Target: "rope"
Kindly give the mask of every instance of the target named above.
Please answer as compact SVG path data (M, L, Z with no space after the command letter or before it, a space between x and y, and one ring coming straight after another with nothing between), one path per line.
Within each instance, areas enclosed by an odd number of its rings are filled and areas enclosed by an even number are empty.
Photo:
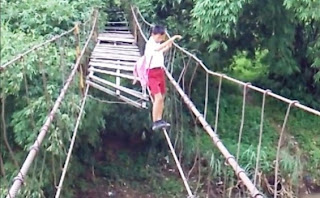
M262 139L263 129L264 117L264 113L266 97L270 91L268 90L267 89L263 95L262 107L261 112L261 119L260 126L259 141L257 149L256 166L255 170L254 181L254 185L256 185L256 182L259 169L260 156L261 150Z
M218 122L219 114L220 98L221 94L222 80L222 75L219 80L219 85L217 97L216 107L216 111L215 122L214 130L217 134L218 128Z
M44 46L50 43L59 39L64 36L69 34L75 30L76 26L69 30L59 35L57 35L46 41L37 45L36 45L30 49L21 54L20 54L14 58L10 61L6 63L0 67L0 71L2 71L6 69L6 67L14 63L26 55L33 51L35 51ZM83 25L90 21L91 20L88 20L81 24L78 25Z
M165 136L170 149L172 154L175 161L180 174L180 176L181 176L185 186L188 193L189 197L194 197L190 189L190 187L185 176L180 163L176 155L175 151L173 147L169 136L165 128L163 128L163 132Z
M290 112L292 105L293 107L296 102L297 104L297 101L292 101L288 106L287 110L282 127L279 140L278 141L277 151L276 158L275 172L274 185L274 198L277 198L277 191L278 175L279 161L280 149L283 135L286 125Z
M62 101L77 71L77 69L81 61L83 55L90 41L93 34L94 28L96 24L97 20L97 14L96 12L94 19L91 32L82 50L80 55L75 64L66 82L66 83L62 89L59 96L55 102L55 103L50 113L49 113L43 126L41 127L40 132L34 144L30 150L28 155L20 170L16 180L14 180L13 184L10 189L6 198L15 197L23 182L23 177L24 179L32 163L35 158L41 144L53 120L56 113L59 108Z
M204 113L204 118L206 119L207 112L208 100L208 96L209 82L209 76L207 72L206 74L206 87L205 98Z
M68 167L71 157L75 141L77 135L78 129L85 105L87 97L87 96L89 89L89 85L87 85L86 88L84 98L83 98L80 110L76 123L71 141L67 156L63 169L62 173L57 190L55 197L55 198L59 198L60 196L61 191L62 187L65 177Z
M63 34L56 36L55 36L52 38L42 43L35 46L23 53L17 56L10 61L1 66L1 69L0 70L3 70L8 66L14 63L26 55L33 51L35 51L47 44L52 42L72 32L75 28L75 27L71 29L66 32L63 33Z
M176 53L176 48L173 48L172 52L173 50L173 53L171 63L170 67L171 65L171 74L173 74L173 70L174 64Z
M242 111L242 115L240 127L239 132L238 143L237 152L236 159L239 163L238 159L239 161L239 156L241 143L243 128L244 124L245 112L246 100L247 86L250 84L248 83L244 86L243 87L243 98Z

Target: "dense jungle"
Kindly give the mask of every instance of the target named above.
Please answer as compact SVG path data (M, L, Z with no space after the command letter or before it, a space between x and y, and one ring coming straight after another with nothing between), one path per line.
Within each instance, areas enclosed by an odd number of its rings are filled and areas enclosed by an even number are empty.
M79 54L78 46L82 49L91 30L94 10L98 11L97 32L102 31L108 21L121 20L114 10L123 10L131 26L130 5L137 6L145 19L152 24L164 24L170 35L179 34L183 37L178 44L197 56L210 70L224 74L273 92L319 111L320 107L320 0L236 0L130 0L1 0L1 66L23 52L76 26L76 30L67 35L24 57L0 72L1 111L0 120L0 197L5 197L14 178L17 174L58 96ZM142 110L120 102L115 98L93 89L84 110L68 171L63 185L61 197L66 198L116 197L121 198L186 197L187 194L163 134L151 130L151 110ZM288 104L270 97L265 100L263 129L258 170L256 166L262 108L263 94L248 90L245 107L243 107L243 87L226 81L222 83L218 118L216 119L219 78L211 78L209 82L209 91L206 115L206 119L215 129L224 144L253 181L257 169L257 185L266 197L273 197L272 190L276 185L280 193L277 197L292 198L304 198L320 197L320 117L292 106L284 132L279 158L279 181L275 184L274 177L278 141ZM169 82L165 108L165 117L172 125L169 134L193 192L199 197L218 198L228 197L235 198L250 197L247 192L199 122L193 115ZM91 41L85 53L79 70L56 114L34 162L17 197L36 198L51 197L55 195L79 110L83 92L81 88L84 78L88 60L95 43ZM205 73L194 74L198 66L189 64L195 68L185 73L186 79L180 81L197 108L204 109ZM180 70L190 59L177 58L173 64L173 70ZM240 128L242 132L241 148L238 145ZM242 124L243 109L246 113ZM177 79L181 77L177 73L173 76Z

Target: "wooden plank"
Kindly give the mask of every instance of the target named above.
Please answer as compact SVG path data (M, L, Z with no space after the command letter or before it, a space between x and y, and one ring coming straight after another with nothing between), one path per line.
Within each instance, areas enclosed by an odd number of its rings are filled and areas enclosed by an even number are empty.
M99 35L108 35L119 36L123 36L121 37L126 36L132 36L133 38L133 34L131 32L129 33L125 33L121 32L117 33L107 32L101 32L103 33L99 33Z
M107 69L118 69L126 71L131 71L131 73L134 69L134 66L127 66L117 65L104 63L94 62L90 62L89 65L95 68L98 67L104 68Z
M117 60L121 61L130 62L130 61L135 63L136 61L137 63L138 58L136 57L130 57L128 56L124 57L116 56L112 56L108 55L110 56L91 56L91 58L97 60L95 59L102 60L106 60L119 61Z
M99 36L107 37L120 38L129 38L134 39L134 36L131 34L124 34L110 33L100 33Z
M102 34L115 34L121 36L133 35L129 30L127 31L104 31L99 33L99 35Z
M131 43L135 43L135 40L134 39L120 38L114 38L110 37L98 36L98 40L103 41L118 42Z
M128 47L125 45L116 45L113 47L109 45L105 46L103 44L99 44L99 46L97 46L93 49L96 50L96 49L101 50L115 50L119 51L123 50L136 52L140 52L138 48L136 47L137 48L132 48Z
M91 57L95 59L106 60L111 60L118 61L116 60L125 61L130 61L135 62L139 59L138 58L126 56L127 57L112 56L93 56Z
M123 74L119 72L108 71L99 69L96 69L92 67L91 68L90 66L89 71L91 71L104 74L115 76L124 78L132 80L133 80L136 78L132 75L126 74ZM118 69L119 71L121 70L119 69Z
M134 51L127 51L107 49L96 49L91 53L96 54L117 54L121 55L136 56L140 56L138 57L142 56L140 54L140 52Z
M106 52L93 51L91 55L94 56L104 56L108 55L113 56L121 56L136 57L140 57L142 56L138 53L130 52L112 51Z
M140 57L140 51L138 50L133 49L117 48L104 48L96 47L98 48L94 48L93 52L104 52L111 53L115 52L113 53L119 53L117 52L121 53L138 54Z
M119 9L120 8L114 7L112 8L110 8L106 9L106 12L111 12L124 13L124 11Z
M128 31L114 31L108 30L104 30L103 33L111 33L124 34L129 34L132 32Z
M98 63L96 62L101 63L113 64L117 65L118 64L126 66L133 66L137 63L136 62L122 61L121 60L119 64L117 61L111 60L95 59L90 59L90 63Z
M135 62L141 57L137 56L127 56L119 55L105 54L101 54L95 55L97 54L93 54L92 53L91 58L96 59L113 60L127 61L131 61Z
M126 50L139 51L139 48L137 46L131 45L109 45L105 43L100 43L100 44L95 47L95 48L102 49L111 49Z
M89 75L89 79L93 81L94 82L110 86L114 88L119 90L136 97L144 100L148 100L148 98L144 97L142 93L128 88L122 86L118 86L114 83L108 81L93 75Z
M108 55L113 56L128 57L133 57L137 58L138 56L138 58L142 56L138 53L133 53L129 52L125 53L121 53L121 51L116 51L116 50L114 51L107 53L109 52L97 52L99 51L92 52L91 56L110 56Z
M95 48L94 47L94 51L96 49L104 50L102 49L111 50L125 51L129 51L140 52L138 48L134 48L118 47L104 46L101 44Z
M122 30L127 31L130 29L126 26L127 27L121 26L108 26L104 29L109 30Z
M125 61L131 61L135 62L141 57L138 55L129 55L121 54L105 53L92 53L91 56L91 58L100 59L105 60L105 59Z
M115 38L120 39L134 39L134 38L133 36L129 34L125 34L122 36L118 34L99 34L99 38L108 38L117 39Z
M108 43L101 43L97 46L102 47L106 47L115 48L119 48L134 49L138 49L138 46L134 45L126 44L116 45Z
M91 80L87 80L86 83L92 87L93 87L103 92L112 96L115 96L121 100L128 103L129 104L134 106L138 108L146 108L146 106L143 107L140 103L129 98L121 95L119 96L117 96L115 92L102 86L90 81Z
M111 21L107 22L107 24L128 24L128 22L126 21Z
M95 47L94 52L102 52L111 53L115 52L128 53L132 53L139 54L141 57L140 52L140 51L136 49L132 49L118 48L102 48L98 47L100 48L96 48Z

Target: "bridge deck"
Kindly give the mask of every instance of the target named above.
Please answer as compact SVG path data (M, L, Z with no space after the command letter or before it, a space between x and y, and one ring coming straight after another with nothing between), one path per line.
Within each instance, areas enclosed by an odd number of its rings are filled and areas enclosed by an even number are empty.
M141 57L140 52L134 37L129 30L128 23L124 21L120 22L109 22L105 30L98 35L98 41L91 55L89 66L89 74L87 77L87 83L91 86L110 95L117 97L120 100L127 102L127 103L139 108L146 108L146 101L148 101L147 95L142 93L142 90L137 90L127 87L134 78L133 73L135 62Z

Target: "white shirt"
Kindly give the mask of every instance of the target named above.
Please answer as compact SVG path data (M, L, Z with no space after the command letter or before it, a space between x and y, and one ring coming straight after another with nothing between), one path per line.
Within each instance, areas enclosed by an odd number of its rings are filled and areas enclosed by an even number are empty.
M150 65L148 65L149 67L149 69L161 67L164 67L164 56L162 51L156 51L156 49L162 44L155 42L155 41L152 36L151 36L147 42L146 45L145 50L145 54L144 52L149 64L150 59L152 58Z

